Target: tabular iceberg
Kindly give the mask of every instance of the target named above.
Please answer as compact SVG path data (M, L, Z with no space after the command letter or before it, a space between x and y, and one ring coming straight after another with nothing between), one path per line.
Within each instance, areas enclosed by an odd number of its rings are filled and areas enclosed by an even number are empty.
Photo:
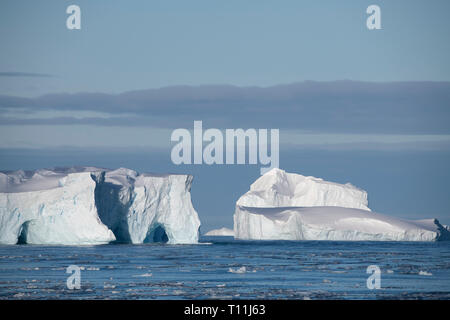
M435 219L413 221L396 218L373 212L367 207L367 193L349 184L343 185L326 181L316 178L287 173L279 169L273 169L261 177L252 184L250 191L243 195L237 202L234 217L234 228L235 238L240 239L269 240L352 240L419 241L450 240L450 232Z
M30 172L18 171L7 174L0 172L0 244L14 244L19 241L32 244L102 244L115 240L114 234L102 223L97 214L94 195L96 184L92 178L90 172L81 172L39 170Z
M237 206L234 217L235 229L235 237L239 239L268 240L330 240L345 241L349 240L370 241L380 240L385 241L425 241L450 240L450 232L446 229L435 219L420 220L414 221L395 218L365 210L339 207L291 207L269 208L242 207Z
M206 236L234 236L234 231L225 227L219 229L215 229L211 230L204 234Z
M99 215L101 219L114 233L118 241L136 243L162 241L172 243L197 243L200 221L197 214L192 205L190 191L193 177L189 175L169 175L141 174L129 169L121 168L113 171L104 171L95 175L97 183L96 196Z
M191 175L161 175L139 174L132 170L122 168L114 171L91 167L64 169L8 172L0 174L0 244L14 244L18 242L37 244L100 244L115 241L137 243L159 241L167 241L171 243L196 243L198 239L198 231L200 224L197 213L192 206L190 195Z

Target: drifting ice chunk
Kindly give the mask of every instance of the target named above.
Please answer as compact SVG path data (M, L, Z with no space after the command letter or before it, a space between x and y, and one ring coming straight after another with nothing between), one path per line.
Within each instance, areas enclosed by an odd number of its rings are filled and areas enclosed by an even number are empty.
M250 187L249 191L239 198L236 205L251 207L276 207L303 206L307 207L312 206L336 206L369 210L367 196L367 192L357 188L350 184L341 184L325 181L319 178L312 177L308 177L298 174L288 173L280 169L274 168L255 181Z
M205 233L205 236L234 236L234 231L230 229L223 227L223 228L211 230L209 232Z
M235 237L239 239L270 240L351 240L416 241L450 240L450 232L435 219L421 220L416 221L399 219L365 210L339 207L295 207L263 208L245 207L237 206L234 217L235 231Z

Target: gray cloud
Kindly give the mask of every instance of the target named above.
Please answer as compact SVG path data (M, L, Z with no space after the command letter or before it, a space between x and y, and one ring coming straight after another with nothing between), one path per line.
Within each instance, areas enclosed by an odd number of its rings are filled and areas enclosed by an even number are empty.
M450 82L397 82L381 83L350 81L320 82L307 81L298 83L268 87L240 87L223 85L207 86L180 86L127 92L119 94L89 93L65 94L52 94L34 98L25 98L9 96L0 96L0 114L4 113L0 124L83 124L163 127L167 128L192 127L194 120L203 120L205 127L232 128L279 128L304 130L314 132L417 134L450 134ZM37 119L6 118L6 112L26 112L27 114L46 110L71 111L93 111L111 114L117 116L112 119L63 117L47 119Z
M118 118L86 117L82 118L76 117L65 117L43 118L30 118L8 117L0 117L0 125L85 125L108 126L121 126L125 127L134 126L148 126L150 120L146 117L122 117ZM158 119L153 118L154 122Z
M42 73L38 73L20 72L0 72L0 77L43 77L47 78L50 77L54 77L54 75Z

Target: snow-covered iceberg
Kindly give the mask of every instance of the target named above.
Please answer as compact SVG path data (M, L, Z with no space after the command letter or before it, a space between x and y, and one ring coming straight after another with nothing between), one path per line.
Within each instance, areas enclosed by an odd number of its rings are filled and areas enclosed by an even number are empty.
M387 241L423 241L450 240L450 232L435 219L419 220L404 220L365 210L339 207L295 207L261 208L237 206L234 217L235 229L235 237L239 239L266 240L334 240L345 241L349 240L370 241L378 240Z
M98 244L107 243L115 240L123 242L137 243L159 241L167 241L171 243L196 243L198 239L198 231L200 224L197 213L192 206L190 195L191 175L159 175L141 174L129 169L108 170L91 167L47 170L4 172L0 173L0 244L14 244L18 242L37 244Z
M81 171L77 172L54 170L39 170L35 171L17 171L9 173L0 173L0 244L14 244L18 241L33 244L98 244L107 243L115 240L114 234L102 223L97 214L94 193L97 184L91 177L91 173Z
M289 173L279 169L273 169L258 179L251 185L250 190L237 201L234 217L234 230L235 238L240 239L269 240L373 240L396 241L423 241L446 240L450 239L450 231L434 219L413 221L396 218L373 212L368 208L367 193L349 184L344 185L325 181L321 179Z
M234 236L234 231L228 228L224 227L223 228L217 229L215 229L211 230L204 234L206 236Z
M101 219L114 233L118 241L123 242L138 243L164 241L171 243L198 243L200 221L191 201L190 190L193 179L191 175L169 175L141 174L129 169L121 168L113 171L103 171L96 174L95 179L97 183L96 195L98 212Z
M323 179L292 173L288 173L278 168L274 168L259 178L250 186L250 190L239 198L237 202L237 206L256 207L278 207L303 206L307 207L314 206L336 206L368 210L367 192L354 186L349 183L343 184L325 181Z

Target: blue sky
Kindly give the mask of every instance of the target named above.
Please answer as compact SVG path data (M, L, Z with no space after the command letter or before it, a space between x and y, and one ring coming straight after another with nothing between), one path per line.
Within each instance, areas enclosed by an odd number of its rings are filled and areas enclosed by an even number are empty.
M450 81L450 67L448 63L450 21L447 16L450 9L450 2L443 0L426 1L420 0L376 1L299 0L219 1L198 0L182 1L128 1L106 0L82 1L17 1L5 0L0 3L0 37L2 44L0 55L0 71L5 72L24 72L55 75L41 79L0 77L0 93L30 95L59 91L70 92L86 91L116 93L131 90L177 85L226 84L244 86L267 86L306 80L328 81L333 80L400 81L421 80ZM82 8L82 30L66 30L66 7L74 2ZM373 3L380 5L382 16L382 30L369 31L366 27L366 8Z
M205 128L280 128L280 164L282 169L344 183L350 182L369 191L369 205L374 211L412 218L437 218L450 225L450 201L446 192L450 174L450 65L449 61L450 1L330 1L199 1L20 1L3 0L0 5L0 170L74 165L122 166L144 171L194 173L193 200L206 230L213 227L231 226L235 201L259 175L259 166L175 166L170 161L170 132L179 127L192 129L194 120L203 120ZM366 9L372 3L381 7L382 30L369 31L366 27ZM72 3L81 6L81 30L67 30L65 9Z

